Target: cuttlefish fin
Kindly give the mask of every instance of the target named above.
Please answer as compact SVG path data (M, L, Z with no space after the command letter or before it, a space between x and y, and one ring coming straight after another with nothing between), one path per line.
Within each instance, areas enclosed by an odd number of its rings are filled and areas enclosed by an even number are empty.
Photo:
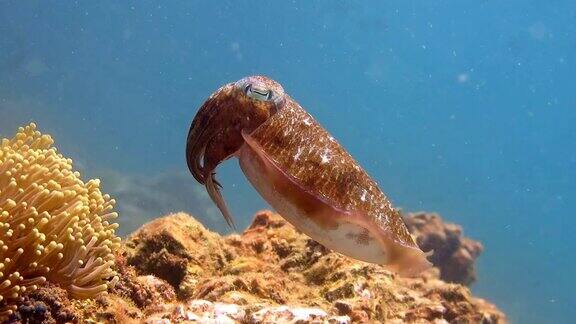
M223 215L228 225L235 231L237 229L235 225L234 220L231 214L228 209L225 201L220 191L222 187L219 182L215 178L215 173L211 173L211 176L206 177L205 186L210 197L215 203Z

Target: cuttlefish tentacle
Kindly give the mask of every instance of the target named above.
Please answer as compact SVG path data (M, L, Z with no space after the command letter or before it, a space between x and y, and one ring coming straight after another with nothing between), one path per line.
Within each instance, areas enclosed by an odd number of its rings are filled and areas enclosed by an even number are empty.
M205 184L209 194L230 225L232 220L212 174L218 164L231 156L238 156L241 168L251 183L269 204L298 229L329 248L360 260L387 265L391 269L403 274L414 274L430 266L424 254L418 247L407 230L398 211L394 209L377 185L339 143L326 131L295 101L285 93L280 85L266 77L249 77L223 87L210 97L202 107L192 123L187 150L187 157L190 169L200 183Z
M215 179L214 173L212 175L206 178L205 186L210 197L214 202L222 213L228 225L232 227L236 231L236 227L233 218L230 213L224 200L219 189L222 187L220 185Z

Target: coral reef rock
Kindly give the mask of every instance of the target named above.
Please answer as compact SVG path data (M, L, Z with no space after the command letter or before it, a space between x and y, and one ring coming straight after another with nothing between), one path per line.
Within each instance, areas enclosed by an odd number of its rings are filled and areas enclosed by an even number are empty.
M434 271L417 278L401 278L386 270L382 266L360 262L330 251L297 231L277 214L265 211L257 214L251 226L241 235L235 234L223 237L209 231L189 215L180 213L161 218L147 224L130 236L126 243L126 256L129 264L133 265L140 275L154 275L171 283L180 298L163 311L148 315L147 320L151 323L160 323L168 320L176 322L185 320L258 323L283 322L321 322L338 323L361 322L471 322L500 323L505 321L505 316L495 306L472 296L467 288L461 285L447 283L435 277Z
M208 230L192 217L183 213L172 214L148 223L135 232L126 240L122 252L118 254L114 267L120 278L119 282L108 290L109 294L90 301L68 301L65 295L43 292L46 288L37 290L21 308L22 319L41 319L47 322L70 321L74 322L161 323L441 323L505 323L507 318L497 307L484 300L472 296L468 288L460 284L448 283L438 278L440 272L436 267L416 278L404 278L391 273L381 266L357 261L331 251L300 233L277 214L263 210L256 215L251 226L244 233L221 236Z
M482 253L483 247L481 243L462 236L462 228L456 224L444 223L441 217L436 214L419 212L421 213L408 214L405 218L406 223L409 230L414 235L419 246L425 251L433 250L435 252L429 258L432 263L440 270L440 278L444 281L468 285L476 280L475 261L478 256Z
M209 231L193 218L183 213L180 213L155 220L145 225L130 236L126 243L126 251L128 262L136 268L140 274L152 274L167 281L176 288L179 296L184 297L191 296L196 290L196 286L203 276L209 276L220 272L233 257L225 255L223 241L219 235Z

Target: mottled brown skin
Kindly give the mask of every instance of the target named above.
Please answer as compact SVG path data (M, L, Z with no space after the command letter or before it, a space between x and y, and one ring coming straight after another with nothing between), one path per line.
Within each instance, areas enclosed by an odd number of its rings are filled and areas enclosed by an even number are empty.
M188 167L197 181L204 184L205 180L220 162L228 158L237 151L244 142L241 135L241 131L251 132L277 111L277 105L273 103L253 100L243 95L240 90L231 83L222 87L213 94L201 107L192 122L188 135L186 152Z
M189 167L196 180L206 185L211 197L221 210L225 218L231 223L231 218L217 188L211 184L214 170L219 163L234 154L247 145L251 153L261 156L261 161L252 163L272 165L267 167L261 164L257 169L271 174L266 176L283 199L295 205L314 223L328 231L337 229L344 217L354 218L354 224L359 224L366 230L354 235L359 246L368 245L369 237L375 237L385 247L390 258L400 266L421 270L429 265L409 233L400 215L377 185L337 141L274 81L264 77L247 77L233 84L226 85L213 94L202 107L194 119L188 136L187 157ZM261 89L255 94L246 87Z
M243 90L234 83L228 84L215 91L201 107L193 120L188 134L186 150L186 155L188 167L195 179L200 183L205 185L211 197L215 201L229 225L235 228L234 222L224 202L219 193L220 184L214 179L214 171L218 164L232 155L244 144L241 134L242 131L251 132L274 114L283 102L283 90L276 82L262 77L261 82L265 85L272 88L278 88L277 92L279 96L277 101L256 101L244 95Z
M287 174L294 178L306 188L313 188L316 193L328 201L335 207L342 210L357 211L373 216L376 224L390 231L394 236L396 240L407 246L416 246L397 210L393 208L390 202L377 185L341 145L309 114L296 102L287 96L286 106L255 131L251 135ZM331 224L329 220L317 220L326 224ZM364 193L366 189L364 200L361 199Z

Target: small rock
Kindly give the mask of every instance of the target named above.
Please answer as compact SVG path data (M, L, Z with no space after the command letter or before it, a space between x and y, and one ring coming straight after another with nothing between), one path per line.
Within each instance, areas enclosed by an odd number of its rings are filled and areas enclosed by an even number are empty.
M481 243L470 239L463 236L461 227L455 224L445 223L439 215L431 213L422 213L409 214L404 217L408 228L415 237L418 244L424 251L434 251L429 259L435 267L440 268L440 278L446 281L468 285L476 280L475 263L476 258L481 254L483 247Z

